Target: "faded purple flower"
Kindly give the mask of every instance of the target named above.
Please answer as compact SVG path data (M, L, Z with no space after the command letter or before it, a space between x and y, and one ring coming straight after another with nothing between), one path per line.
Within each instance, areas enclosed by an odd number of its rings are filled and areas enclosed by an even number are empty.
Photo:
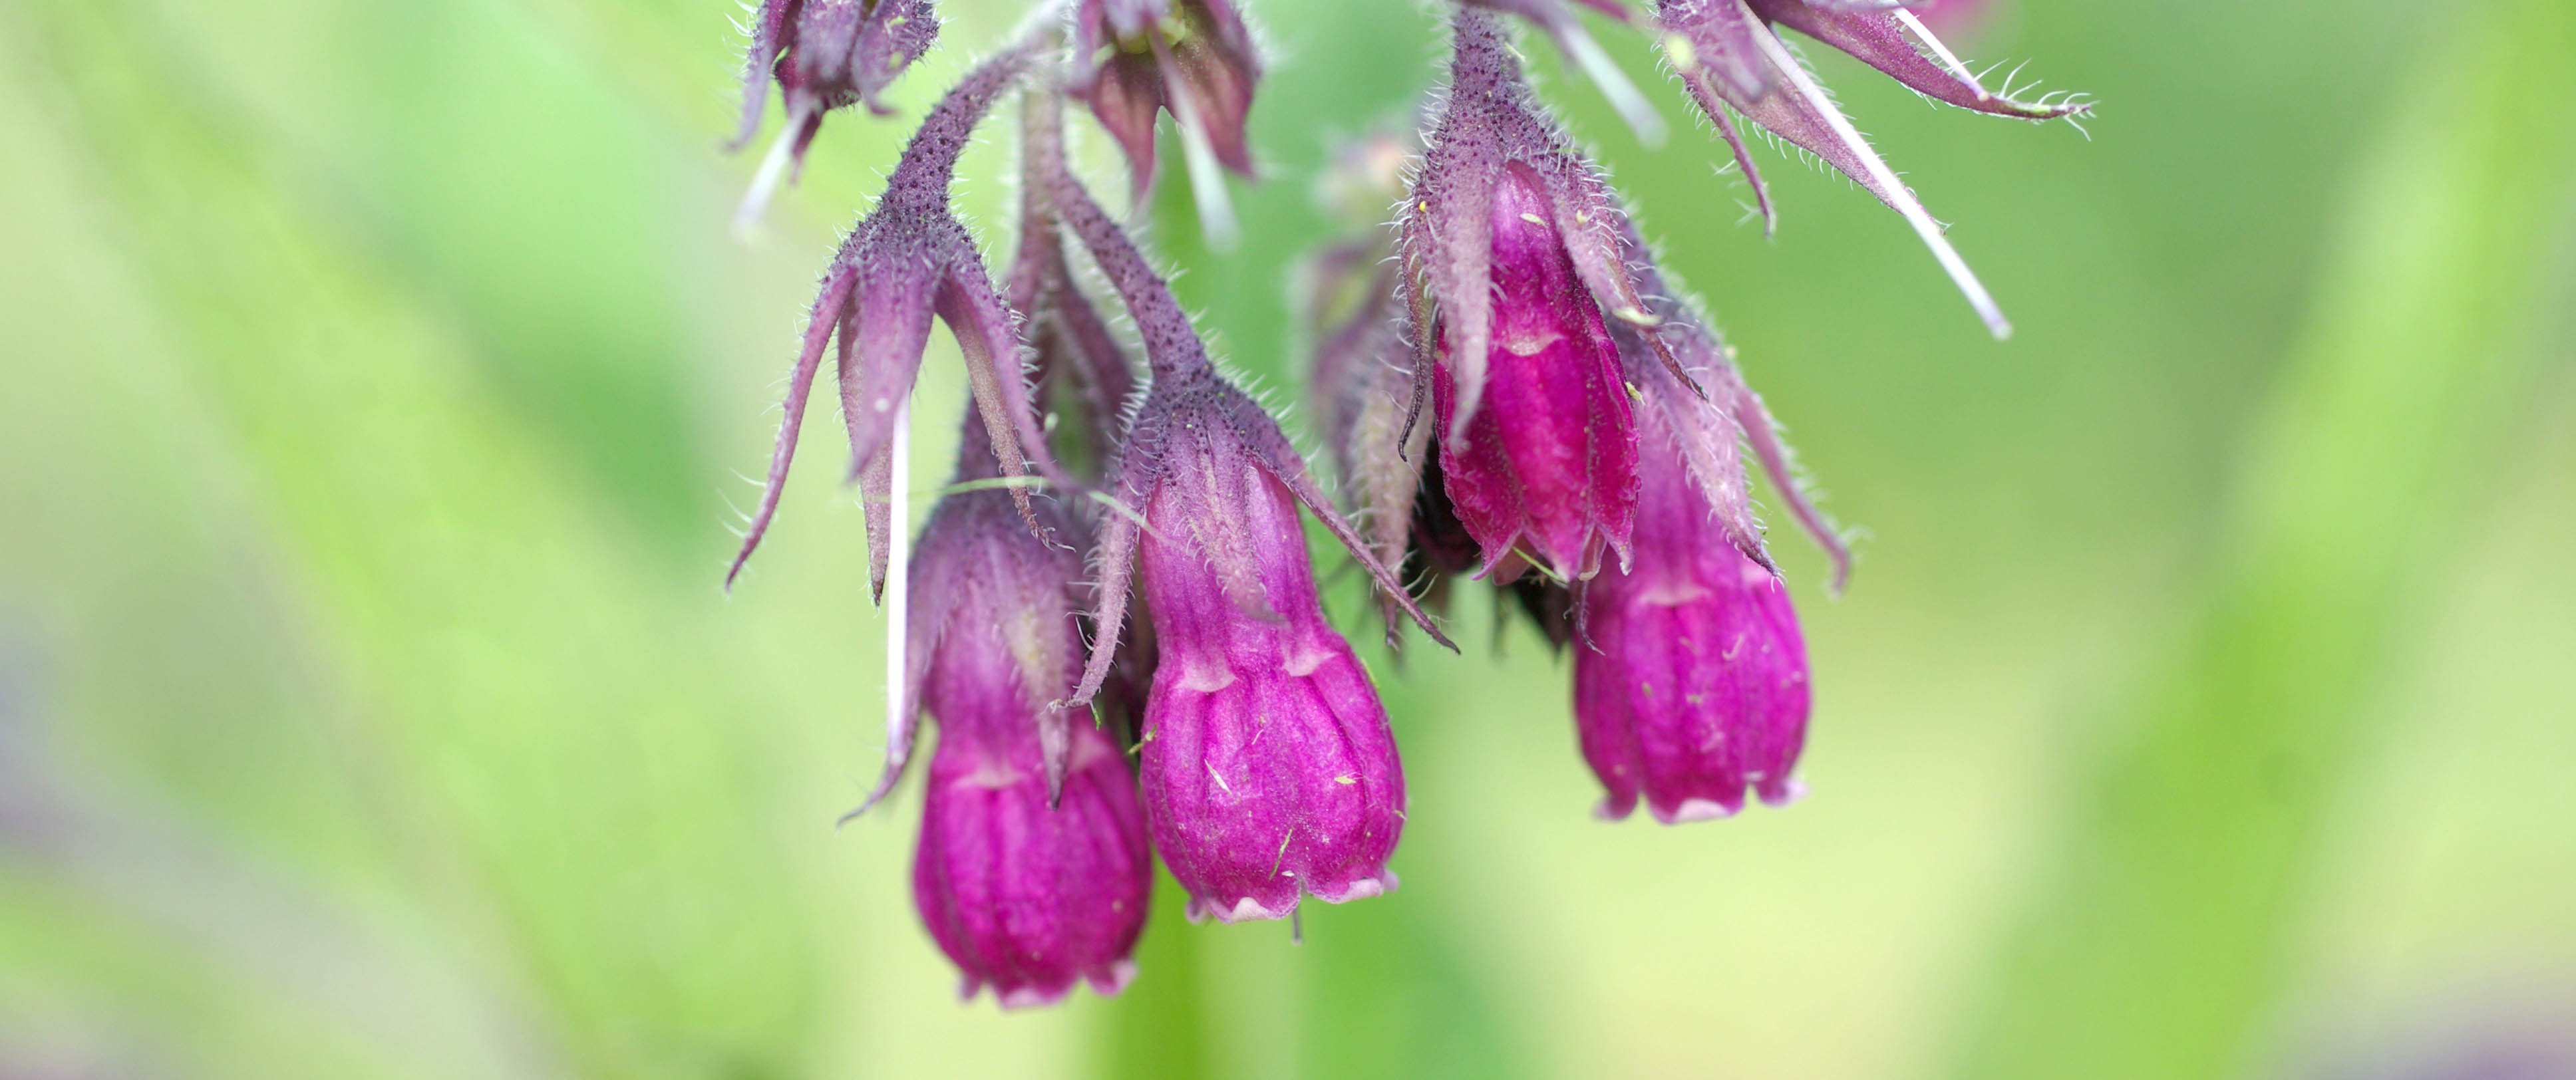
M1986 290L1943 236L1943 231L1777 36L1775 26L1785 25L1850 54L1932 99L1999 116L2043 120L2083 114L2090 106L2076 99L2025 101L1988 90L1912 13L1894 3L1871 0L1657 0L1656 19L1665 29L1664 47L1671 65L1732 150L1753 189L1767 225L1777 220L1768 193L1729 110L1825 160L1900 213L1915 229L1997 338L2009 336L2010 327Z
M994 290L972 236L950 213L947 194L957 159L974 127L997 97L1017 82L1037 55L1035 46L1023 45L998 53L973 71L929 112L890 176L879 204L848 234L826 275L793 373L763 496L726 579L729 586L758 545L775 514L821 357L837 330L839 340L837 373L856 477L871 508L872 578L882 592L890 542L875 511L888 498L890 456L885 451L909 398L935 316L949 326L961 351L1001 476L1016 477L1031 463L1052 479L1062 481L1027 401L1014 316ZM1012 495L1025 512L1030 500L1025 489L1013 488Z
M1129 162L1134 196L1141 199L1157 172L1154 130L1158 110L1171 112L1180 135L1194 190L1212 233L1233 228L1219 167L1250 177L1254 171L1245 135L1246 120L1261 72L1260 56L1232 0L1078 0L1073 15L1073 66L1069 92L1089 103L1098 121L1116 139Z
M738 225L756 219L782 169L798 174L826 112L858 102L879 116L891 112L879 102L879 94L906 67L934 45L940 24L930 0L764 0L754 17L743 77L742 118L731 148L740 149L757 133L773 78L783 97L787 119L745 202Z
M902 704L890 733L885 774L860 811L884 797L906 765L923 711L938 720L941 734L930 767L914 875L915 903L933 936L962 973L965 996L989 985L1005 1007L1052 1003L1082 978L1103 994L1116 994L1134 973L1130 955L1145 918L1152 863L1134 780L1117 742L1083 711L1057 704L1079 675L1083 653L1074 588L1083 568L1077 552L1031 533L1004 492L978 488L943 497L922 532L910 573ZM961 445L958 479L964 484L997 476L982 428L971 415ZM1049 498L1033 503L1047 536L1075 536L1074 526Z
M1143 733L1140 776L1155 846L1192 898L1192 911L1226 920L1287 917L1305 893L1333 903L1378 893L1393 885L1385 866L1403 821L1404 793L1393 735L1363 667L1322 613L1296 510L1302 502L1436 639L1438 633L1325 498L1274 420L1214 371L1184 313L1127 238L1068 174L1056 183L1058 209L1124 300L1142 336L1153 379L1114 469L1120 512L1103 520L1096 558L1101 583L1092 614L1099 633L1075 703L1089 701L1109 674L1136 562L1141 561L1144 590L1160 650Z

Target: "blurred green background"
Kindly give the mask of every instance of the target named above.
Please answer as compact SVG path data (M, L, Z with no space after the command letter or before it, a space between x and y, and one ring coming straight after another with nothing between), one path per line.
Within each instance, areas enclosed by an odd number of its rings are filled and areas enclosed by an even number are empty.
M861 517L832 464L829 410L755 571L729 599L716 588L817 273L910 126L838 114L757 244L725 234L752 159L726 156L740 12L727 0L0 0L0 1077L1581 1076L1873 1077L2460 1076L2499 1059L2576 1071L2576 169L2576 8L2561 0L2021 1L1957 44L2099 97L2091 138L1937 109L1822 48L1814 63L1983 273L2022 332L1990 342L1900 221L1839 178L1764 150L1784 218L1770 243L1637 39L1597 27L1676 123L1667 146L1643 148L1539 47L1536 73L1728 332L1841 518L1868 531L1854 588L1830 601L1814 551L1779 534L1807 620L1818 694L1803 804L1688 828L1601 824L1570 733L1564 667L1518 627L1491 649L1374 662L1404 741L1413 799L1398 895L1309 913L1301 946L1279 925L1185 927L1167 882L1129 994L1020 1016L952 1000L953 976L909 911L914 797L835 832L881 755L880 622L865 602ZM1299 371L1287 271L1329 228L1311 184L1337 137L1405 116L1439 54L1432 14L1369 0L1262 0L1274 61L1252 124L1269 179L1237 189L1247 234L1231 254L1198 251L1184 193L1167 184L1154 237L1230 363L1285 392ZM948 0L945 45L898 85L907 119L1022 14L1014 0ZM942 334L925 383L919 481L935 485L961 390ZM970 153L963 204L1005 251L1006 147ZM1460 608L1460 641L1495 641L1488 604Z

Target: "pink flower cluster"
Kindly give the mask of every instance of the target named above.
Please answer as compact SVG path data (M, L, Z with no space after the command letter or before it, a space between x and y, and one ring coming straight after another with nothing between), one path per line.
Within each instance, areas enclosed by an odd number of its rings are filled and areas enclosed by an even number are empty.
M1465 0L1455 8L1448 84L1418 142L1373 138L1353 147L1346 192L1400 200L1393 222L1328 248L1312 262L1313 394L1347 502L1329 497L1268 411L1219 373L1164 279L1064 161L1066 102L1081 103L1126 154L1137 195L1155 182L1154 126L1171 115L1209 228L1231 227L1222 173L1253 174L1245 124L1262 69L1254 38L1230 0L1072 0L977 66L926 114L876 205L851 231L824 276L793 375L766 489L727 583L772 524L814 382L830 353L868 523L874 589L901 620L885 774L860 811L882 799L904 772L924 713L938 720L913 876L916 907L971 994L988 986L1005 1006L1054 1002L1081 980L1108 994L1127 984L1158 857L1187 893L1191 918L1284 919L1308 896L1332 903L1387 893L1407 807L1398 747L1368 670L1322 608L1303 523L1312 516L1374 581L1392 644L1407 623L1447 646L1435 618L1461 581L1482 581L1517 601L1574 660L1574 727L1614 819L1643 802L1660 822L1696 821L1791 799L1809 711L1809 667L1796 616L1750 509L1745 453L1768 472L1774 494L1847 571L1841 539L1803 495L1766 411L1710 325L1666 283L1620 198L1527 86L1501 17L1524 18L1595 76L1642 130L1659 123L1562 0ZM2081 113L2081 103L2023 102L1987 91L1903 4L1880 0L1660 0L1649 17L1609 0L1583 3L1648 31L1770 206L1735 124L1748 120L1820 156L1908 217L2000 334L2002 318L1914 201L1776 37L1783 26L1856 56L1940 102L2030 120ZM789 114L745 212L802 162L825 114L854 103L881 113L880 92L937 39L931 0L767 0L755 17L740 140L756 135L771 81ZM955 336L972 392L955 477L916 538L904 535L901 451L912 391L935 322ZM948 201L960 151L995 104L1021 97L1018 250L998 283ZM1116 333L1094 300L1114 300L1134 332Z

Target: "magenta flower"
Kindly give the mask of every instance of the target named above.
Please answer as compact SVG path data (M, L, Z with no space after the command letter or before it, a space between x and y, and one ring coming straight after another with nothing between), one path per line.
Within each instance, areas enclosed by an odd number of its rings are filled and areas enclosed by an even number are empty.
M1304 893L1333 903L1378 894L1394 884L1385 864L1401 832L1405 795L1395 743L1366 671L1322 613L1296 507L1312 511L1393 598L1439 638L1388 568L1376 561L1320 491L1283 433L1258 405L1215 372L1186 316L1128 239L1068 174L1058 177L1056 205L1124 300L1144 341L1153 380L1114 469L1120 512L1103 520L1096 556L1101 582L1092 615L1099 632L1075 704L1090 701L1110 672L1137 560L1159 651L1142 737L1140 775L1154 846L1192 898L1191 912L1228 921L1289 916Z
M1385 867L1401 832L1406 800L1394 735L1366 673L1343 638L1326 622L1317 597L1293 493L1227 426L1183 422L1158 431L1163 475L1147 497L1140 559L1144 589L1161 652L1146 714L1140 767L1156 844L1193 898L1192 913L1230 921L1287 916L1304 892L1333 903L1380 894L1395 883Z
M1618 330L1627 373L1651 406L1638 409L1640 489L1632 565L1610 569L1575 588L1575 710L1582 751L1607 791L1603 815L1624 818L1642 793L1657 820L1671 823L1731 815L1742 807L1747 788L1776 806L1796 796L1791 774L1803 744L1810 703L1807 661L1793 608L1752 519L1740 447L1750 446L1771 477L1775 493L1834 559L1837 589L1849 566L1849 552L1835 530L1807 497L1769 416L1704 322L1670 298L1640 239L1631 231L1623 244L1662 320L1656 330ZM1706 388L1707 399L1685 392L1642 337L1666 335L1684 367Z
M1430 362L1447 496L1481 549L1485 574L1530 563L1561 579L1577 579L1597 571L1603 547L1625 552L1635 492L1635 442L1629 403L1603 315L1640 325L1653 323L1617 250L1625 219L1613 194L1532 101L1509 47L1490 15L1463 7L1456 17L1452 86L1401 220L1402 248L1414 290L1416 366Z
M1144 923L1152 865L1134 781L1118 743L1083 711L1058 704L1081 671L1082 641L1074 590L1083 575L1079 553L1029 531L1009 497L999 490L969 489L944 496L923 528L910 569L900 705L890 727L884 775L855 816L890 791L908 762L922 712L937 719L941 734L930 767L914 873L914 902L933 936L961 973L966 997L989 985L1005 1007L1053 1003L1081 978L1103 994L1116 994L1133 975L1132 949ZM981 425L969 415L956 476L962 486L997 476ZM1031 503L1048 538L1080 535L1051 498Z
M1779 39L1774 26L1785 25L1850 54L1932 99L1995 115L2040 121L2084 113L2090 106L2075 99L2024 101L1988 90L1913 14L1897 4L1872 0L1657 0L1656 19L1666 29L1665 49L1672 66L1732 151L1753 189L1767 226L1777 220L1769 196L1729 110L1825 160L1897 211L1913 227L1997 338L2008 336L2011 329L1990 295L1943 235L1944 227L1934 220Z
M1605 545L1626 556L1636 499L1637 439L1615 349L1592 298L1580 287L1561 238L1541 212L1548 209L1531 174L1508 165L1491 193L1493 313L1484 406L1459 426L1460 392L1448 333L1438 335L1444 354L1434 369L1433 399L1442 431L1464 426L1464 436L1444 439L1438 448L1444 486L1455 513L1482 551L1481 573L1502 580L1517 578L1525 561L1561 579L1582 579L1597 572Z
M1089 103L1100 124L1115 138L1129 162L1134 196L1141 200L1156 173L1155 124L1158 112L1170 112L1179 131L1193 187L1211 233L1230 233L1233 221L1218 167L1249 177L1254 171L1246 139L1246 122L1262 66L1249 32L1230 0L1078 0L1073 13L1073 63L1069 92Z
M890 113L878 97L899 73L934 45L940 24L930 0L764 0L754 17L743 77L742 118L730 148L740 149L757 133L773 78L780 90L788 116L736 222L744 226L757 217L784 166L790 174L801 174L804 159L826 112L858 102L879 116Z
M758 545L775 513L795 451L806 405L826 345L839 333L837 374L853 459L852 472L872 509L885 503L890 481L887 449L918 372L934 316L947 324L959 345L1001 476L1016 477L1032 464L1052 479L1062 481L1027 401L1014 316L994 290L972 235L949 213L948 192L958 156L975 126L997 97L1019 80L1037 53L1025 44L996 55L974 70L930 111L890 176L883 196L843 242L824 279L791 380L763 496L725 580L729 586ZM872 526L873 578L882 593L889 544L881 526ZM1013 497L1024 510L1030 504L1026 489L1013 488Z
M1670 823L1731 815L1741 808L1748 785L1774 806L1793 797L1790 772L1802 747L1810 703L1806 655L1786 589L1770 569L1722 539L1714 508L1691 476L1674 437L1652 414L1645 420L1634 568L1606 570L1579 589L1581 635L1575 643L1575 711L1583 754L1606 789L1603 816L1625 818L1642 793L1657 820Z

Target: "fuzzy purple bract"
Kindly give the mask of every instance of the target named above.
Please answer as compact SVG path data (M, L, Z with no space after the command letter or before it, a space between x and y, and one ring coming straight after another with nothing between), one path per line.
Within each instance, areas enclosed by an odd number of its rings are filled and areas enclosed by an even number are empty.
M1033 42L1001 51L973 70L931 110L891 174L879 203L845 238L824 278L791 379L763 495L725 580L733 582L773 521L795 451L809 394L827 345L838 335L837 378L852 455L851 471L872 510L884 504L891 481L886 447L915 381L934 317L946 323L957 341L1001 476L1016 477L1032 464L1052 479L1062 480L1028 401L1014 315L997 294L972 236L949 210L949 191L958 157L991 104L1018 82L1041 52ZM889 544L878 514L871 513L872 580L882 593ZM1013 487L1011 494L1032 529L1027 491Z

